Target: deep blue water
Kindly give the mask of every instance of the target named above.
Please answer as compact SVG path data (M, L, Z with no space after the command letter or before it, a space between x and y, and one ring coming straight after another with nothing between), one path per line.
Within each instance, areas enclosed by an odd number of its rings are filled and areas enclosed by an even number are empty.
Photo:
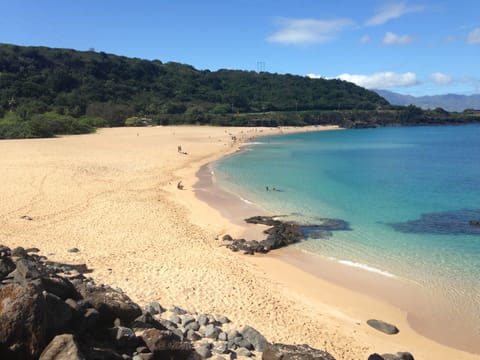
M338 218L348 221L352 230L336 232L329 239L310 239L297 246L302 249L338 261L414 281L422 286L434 288L457 303L465 301L470 306L480 308L480 228L469 224L470 220L480 220L480 125L425 127L404 127L293 134L259 139L259 143L236 155L225 159L216 166L216 177L221 186L262 207L271 214L285 214L303 223L314 223L319 218Z

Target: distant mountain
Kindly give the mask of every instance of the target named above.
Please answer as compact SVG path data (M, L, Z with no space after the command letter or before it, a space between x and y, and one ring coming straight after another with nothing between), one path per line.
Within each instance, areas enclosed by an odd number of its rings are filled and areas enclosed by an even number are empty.
M387 100L393 105L402 105L400 106L414 105L424 109L429 109L442 108L448 111L462 112L466 109L480 109L480 94L470 95L469 96L465 95L452 94L416 97L408 95L404 95L389 91L376 89L375 92Z

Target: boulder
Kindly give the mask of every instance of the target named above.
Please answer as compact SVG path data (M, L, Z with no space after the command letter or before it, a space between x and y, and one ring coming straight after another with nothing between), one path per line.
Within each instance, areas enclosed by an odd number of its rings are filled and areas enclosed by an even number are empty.
M163 359L171 358L180 360L187 359L193 352L191 344L188 342L183 342L179 337L168 330L146 329L141 336L148 349L155 355L153 356Z
M47 346L43 351L40 356L39 360L85 360L85 357L80 350L77 343L74 338L73 334L63 334L55 337Z
M389 335L391 335L399 333L399 331L397 327L396 326L383 321L381 320L371 319L367 321L367 324L377 330Z
M268 344L268 343L265 337L259 332L255 329L249 326L246 326L241 330L242 338L254 346L253 347L256 351L263 352L266 348Z
M266 348L262 355L262 360L335 360L335 358L330 354L321 350L315 349L305 344L303 345L289 345L274 343L276 344L269 344Z
M119 318L122 324L129 324L136 318L142 314L141 308L122 292L108 287L89 287L84 284L77 287L84 300L88 302L100 313L99 324L102 326L112 326L115 319Z
M45 298L36 286L29 284L22 286L19 284L13 283L0 286L0 354L2 354L2 359L27 359L38 358L42 350L48 344L47 331L47 305Z

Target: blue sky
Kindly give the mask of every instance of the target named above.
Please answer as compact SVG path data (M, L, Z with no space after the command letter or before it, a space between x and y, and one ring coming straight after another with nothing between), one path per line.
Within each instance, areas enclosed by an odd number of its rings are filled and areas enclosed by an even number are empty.
M216 70L224 68L285 73L306 76L344 79L368 88L380 88L415 95L429 95L449 93L469 94L480 93L480 0L296 0L202 0L139 0L135 1L117 0L78 1L68 0L0 0L0 42L22 45L37 45L85 50L91 49L132 57L189 63L198 69Z

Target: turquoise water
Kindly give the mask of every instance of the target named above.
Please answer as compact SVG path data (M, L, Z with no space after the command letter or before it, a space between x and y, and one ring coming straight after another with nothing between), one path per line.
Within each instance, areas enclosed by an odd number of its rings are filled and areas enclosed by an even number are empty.
M270 214L284 214L295 220L305 223L315 223L318 218L338 218L348 221L352 230L335 232L329 239L308 239L297 246L303 250L353 266L391 276L407 279L444 296L455 304L463 304L480 320L480 229L468 224L469 220L480 219L480 125L453 127L405 127L305 133L263 138L243 152L225 159L216 166L216 178L222 187L263 208Z

